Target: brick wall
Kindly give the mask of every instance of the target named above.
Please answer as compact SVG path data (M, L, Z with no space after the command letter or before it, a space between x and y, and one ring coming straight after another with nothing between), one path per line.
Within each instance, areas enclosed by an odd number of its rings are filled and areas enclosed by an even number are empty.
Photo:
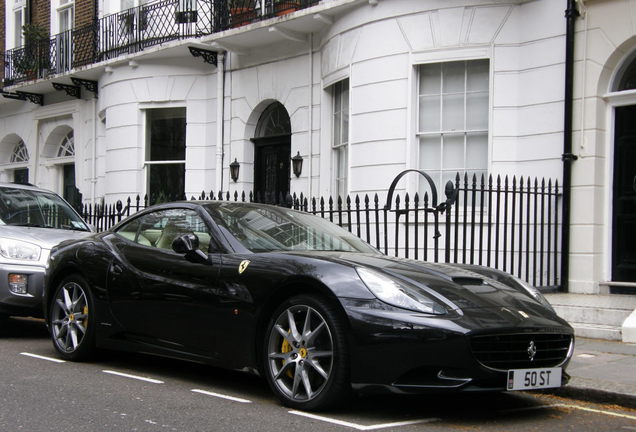
M76 67L92 63L95 59L95 53L94 49L95 45L94 38L95 36L93 32L77 31L74 34L74 42L76 49L74 56L74 62L73 66ZM96 0L75 0L75 19L74 28L79 29L84 28L92 24L94 19L95 3Z
M30 0L31 10L31 23L39 25L45 29L50 33L50 0Z
M96 0L75 0L75 28L83 27L92 23L94 16L94 4Z

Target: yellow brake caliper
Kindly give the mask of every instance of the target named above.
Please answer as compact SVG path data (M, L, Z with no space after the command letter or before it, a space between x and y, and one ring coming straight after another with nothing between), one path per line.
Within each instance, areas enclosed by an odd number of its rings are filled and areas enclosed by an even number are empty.
M292 348L287 339L283 339L283 341L281 347L281 353L285 354L286 353L292 352ZM289 378L293 378L293 375L291 370L287 370L286 374ZM285 360L282 360L282 366L286 365L285 364ZM292 333L289 329L288 334Z
M86 304L83 308L82 312L86 317L82 322L82 324L86 330L88 323L88 314L89 310L87 305Z

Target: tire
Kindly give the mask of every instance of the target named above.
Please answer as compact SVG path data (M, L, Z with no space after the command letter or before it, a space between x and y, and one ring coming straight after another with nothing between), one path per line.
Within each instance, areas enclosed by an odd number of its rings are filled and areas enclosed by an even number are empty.
M49 306L49 326L54 347L64 360L81 361L89 359L94 353L95 349L94 300L88 284L80 275L73 275L64 279L57 288Z
M348 397L351 391L349 379L349 359L345 326L336 309L323 299L312 295L300 295L288 299L278 307L272 316L265 333L263 349L263 370L270 387L284 405L297 409L308 410L320 410L333 406Z

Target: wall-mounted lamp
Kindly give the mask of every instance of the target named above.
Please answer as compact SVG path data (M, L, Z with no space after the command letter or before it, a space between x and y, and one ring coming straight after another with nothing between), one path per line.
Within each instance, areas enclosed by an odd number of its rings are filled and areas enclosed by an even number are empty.
M301 155L300 156L299 151L298 151L296 156L295 156L291 158L292 162L292 167L294 175L298 178L301 175L302 171L303 159Z
M230 169L230 175L232 180L236 183L239 177L240 163L239 164L235 157L235 161L229 165Z

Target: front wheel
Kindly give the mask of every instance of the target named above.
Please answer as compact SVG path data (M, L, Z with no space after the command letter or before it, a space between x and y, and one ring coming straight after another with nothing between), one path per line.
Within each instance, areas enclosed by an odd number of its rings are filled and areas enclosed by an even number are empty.
M285 405L298 409L313 410L323 409L333 405L350 393L348 352L344 325L336 309L321 298L308 295L303 295L288 299L276 310L267 328L265 336L265 375L270 386L274 392Z
M93 353L95 344L94 338L94 302L87 282L80 275L73 275L63 280L58 287L51 301L49 312L49 323L54 347L65 360L79 361L88 359Z

